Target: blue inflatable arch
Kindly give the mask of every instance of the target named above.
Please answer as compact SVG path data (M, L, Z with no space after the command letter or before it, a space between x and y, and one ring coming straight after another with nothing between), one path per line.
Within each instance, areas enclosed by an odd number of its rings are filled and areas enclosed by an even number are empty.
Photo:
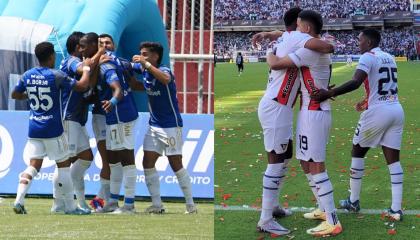
M51 25L54 29L48 40L54 44L57 54L58 64L62 57L62 50L67 54L65 47L65 43L69 35L74 31L104 33L108 33L113 37L117 47L117 55L129 59L135 54L139 52L138 48L140 43L144 41L156 41L161 43L164 47L164 52L163 63L169 66L169 51L167 37L158 6L155 0L17 0L0 0L0 16L6 16L19 17ZM137 95L136 100L141 110L145 110L144 95Z

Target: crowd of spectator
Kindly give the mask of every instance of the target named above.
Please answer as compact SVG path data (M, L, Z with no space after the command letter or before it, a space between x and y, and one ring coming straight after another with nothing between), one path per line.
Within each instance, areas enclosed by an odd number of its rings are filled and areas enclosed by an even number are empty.
M285 11L291 7L295 6L299 6L304 9L310 9L319 11L326 18L347 18L354 15L359 15L368 14L379 15L386 12L397 11L410 11L410 0L351 0L353 1L345 0L215 0L215 19L220 20L266 20L281 19Z
M221 58L228 59L232 57L235 51L243 51L253 55L265 55L268 47L268 42L263 42L260 48L252 48L251 39L255 32L218 32L214 34L215 48L215 54ZM404 28L400 29L385 29L381 35L382 38L380 47L385 51L395 56L405 56L413 54L415 50L414 45L414 36L412 30L408 28ZM345 55L352 54L360 54L358 43L358 36L361 31L330 31L327 33L335 37L337 43L334 55L335 54Z

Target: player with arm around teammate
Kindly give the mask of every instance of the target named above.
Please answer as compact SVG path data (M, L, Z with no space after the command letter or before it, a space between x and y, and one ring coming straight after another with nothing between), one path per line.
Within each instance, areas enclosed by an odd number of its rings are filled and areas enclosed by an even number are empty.
M89 214L90 212L83 209L79 208L74 204L73 185L70 172L70 167L71 163L69 159L67 140L63 133L62 116L62 107L60 95L63 89L73 89L79 92L85 91L89 85L89 76L90 68L88 65L89 59L83 62L83 71L81 79L78 81L67 76L64 72L53 69L55 64L55 57L54 46L48 42L41 42L35 48L35 54L41 66L26 71L12 93L12 99L28 99L30 107L29 128L27 147L30 159L30 165L21 173L14 208L15 213L20 214L27 214L24 205L24 198L30 186L33 179L40 170L44 157L48 156L50 160L56 161L57 167L57 172L53 179L53 184L55 189L54 198L54 204L59 205L64 205L64 211L68 214Z

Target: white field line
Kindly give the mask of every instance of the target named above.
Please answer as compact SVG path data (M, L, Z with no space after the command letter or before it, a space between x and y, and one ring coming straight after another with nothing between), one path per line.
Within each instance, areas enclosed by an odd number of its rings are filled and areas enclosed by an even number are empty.
M215 205L215 210L220 211L262 211L259 209L247 206L226 206L226 207L219 205ZM361 209L359 213L366 214L380 214L387 211L385 210L387 209ZM313 210L314 210L314 208L298 207L290 207L289 209L293 212L309 212ZM416 215L420 214L420 210L407 210L403 211L404 215ZM342 209L337 209L338 214L339 213L348 213L348 212Z

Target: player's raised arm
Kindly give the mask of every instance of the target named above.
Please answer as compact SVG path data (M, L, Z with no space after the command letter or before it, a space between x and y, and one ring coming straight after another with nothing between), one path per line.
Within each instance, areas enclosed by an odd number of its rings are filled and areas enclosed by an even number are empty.
M82 68L82 75L79 81L76 81L76 82L73 87L74 90L80 92L86 91L89 88L90 84L90 73L91 69L90 64L92 63L91 59L85 59L82 64L81 66Z
M26 92L26 89L24 85L24 78L23 80L24 75L22 75L22 77L17 84L14 89L11 95L12 100L13 99L20 100L24 100L28 98L28 96Z
M321 53L333 53L334 51L334 47L333 42L319 39L317 38L312 38L305 43L305 48Z
M169 84L170 80L171 81L171 75L161 70L157 67L157 64L153 64L147 61L145 56L141 55L134 55L133 58L133 62L137 63L141 63L144 69L145 69L149 72L160 82L165 85Z
M282 31L272 31L270 32L260 32L253 35L252 40L252 46L257 47L257 44L264 40L265 39L269 39L270 42L273 41L277 40L277 38L281 37L283 33Z

